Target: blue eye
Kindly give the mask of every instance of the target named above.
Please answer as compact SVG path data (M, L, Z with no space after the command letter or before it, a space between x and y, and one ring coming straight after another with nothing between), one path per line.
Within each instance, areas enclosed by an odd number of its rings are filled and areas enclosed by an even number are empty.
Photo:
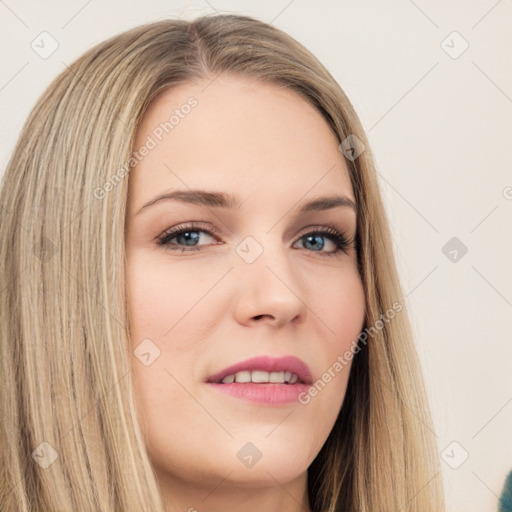
M304 245L308 245L313 248L313 252L321 252L325 245L324 239L330 239L334 244L337 250L333 251L326 251L328 255L336 254L341 250L346 253L350 245L350 243L344 235L336 230L330 229L320 229L302 236L299 240L305 240Z
M195 246L200 238L200 233L205 233L211 237L215 235L216 231L210 225L201 223L192 223L194 222L174 228L163 233L158 239L157 245L162 246L166 249L173 250L181 250L182 252L195 251L201 250ZM172 242L175 238L177 242Z
M201 238L201 234L205 234L211 238L216 238L217 231L208 224L192 222L186 225L179 226L163 233L158 239L157 245L173 251L181 250L181 252L200 251L200 245L198 245ZM303 241L303 247L307 249L308 247L312 248L310 252L317 252L326 256L336 255L341 251L345 253L355 243L348 239L345 235L332 226L320 226L301 236L298 241ZM334 243L335 251L325 251L323 250L326 245L325 238ZM217 241L215 245L220 244Z

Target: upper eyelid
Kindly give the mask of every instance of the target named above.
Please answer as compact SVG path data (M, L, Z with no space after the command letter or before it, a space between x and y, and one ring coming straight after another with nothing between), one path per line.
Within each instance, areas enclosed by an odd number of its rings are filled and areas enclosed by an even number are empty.
M202 231L216 238L221 237L221 231L205 221L190 221L181 225L179 224L171 228L166 229L162 234L157 236L156 240L161 242L170 237L171 239L178 235L182 232L187 230L194 231ZM341 238L344 238L348 246L354 245L356 237L355 234L352 238L345 229L341 229L333 225L328 225L329 223L325 224L313 224L302 228L299 239L308 234L316 232L324 232L325 236L335 237L337 232ZM336 233L328 232L333 229Z
M211 234L220 236L222 231L209 224L204 225L204 221L192 221L181 225L179 224L171 228L164 230L160 236L164 236L168 234L176 234L183 230L198 231L211 232ZM327 224L313 224L303 227L301 231L307 230L306 235L309 231L334 229L341 234L346 234L346 230Z

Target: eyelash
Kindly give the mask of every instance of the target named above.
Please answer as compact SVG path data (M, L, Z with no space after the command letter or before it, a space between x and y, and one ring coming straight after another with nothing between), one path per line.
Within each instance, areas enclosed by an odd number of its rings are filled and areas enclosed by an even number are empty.
M201 247L193 247L185 248L181 246L176 246L176 248L172 248L172 244L169 243L171 239L181 234L192 231L205 232L212 236L219 235L218 230L209 225L202 222L192 222L185 225L178 226L167 231L157 237L157 246L163 246L165 250L180 250L180 247L182 252L201 251ZM302 235L299 240L309 235L329 235L325 236L335 242L336 248L333 252L317 251L307 251L310 252L317 252L329 256L337 256L341 250L347 255L347 249L353 244L355 245L354 240L349 240L344 232L339 232L333 225L327 224L322 227L312 227L313 230Z

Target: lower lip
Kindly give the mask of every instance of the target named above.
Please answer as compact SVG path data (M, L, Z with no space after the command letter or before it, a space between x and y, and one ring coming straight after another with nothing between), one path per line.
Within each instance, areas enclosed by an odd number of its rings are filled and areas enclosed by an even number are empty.
M244 400L269 406L276 405L283 405L295 402L301 393L307 392L309 386L301 383L292 384L270 383L264 383L260 384L256 383L209 383L207 384L222 393Z

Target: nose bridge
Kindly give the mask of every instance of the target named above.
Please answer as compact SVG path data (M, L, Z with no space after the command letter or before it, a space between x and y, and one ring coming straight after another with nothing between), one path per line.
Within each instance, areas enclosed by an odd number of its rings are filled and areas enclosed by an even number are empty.
M289 254L290 249L285 247L277 229L267 233L263 229L256 233L247 235L236 247L235 251L240 261L236 263L243 268L242 273L246 274L250 274L258 280L269 280L269 276L274 274L268 270L270 268L283 275L282 279L289 281L294 279L293 272L290 265Z
M238 288L238 296L239 300L237 312L247 319L257 316L270 316L281 322L289 321L298 316L304 316L306 308L302 299L300 276L293 268L290 258L290 249L285 246L277 230L266 231L262 229L253 235L248 235L235 247Z
M286 249L283 245L283 241L279 227L282 222L276 221L276 215L275 208L273 209L271 203L261 204L258 207L252 206L256 213L253 215L251 221L246 217L247 222L239 233L242 238L235 248L235 251L241 260L248 265L252 265L257 262L262 266L262 261L269 262L274 259L280 260L285 253Z

